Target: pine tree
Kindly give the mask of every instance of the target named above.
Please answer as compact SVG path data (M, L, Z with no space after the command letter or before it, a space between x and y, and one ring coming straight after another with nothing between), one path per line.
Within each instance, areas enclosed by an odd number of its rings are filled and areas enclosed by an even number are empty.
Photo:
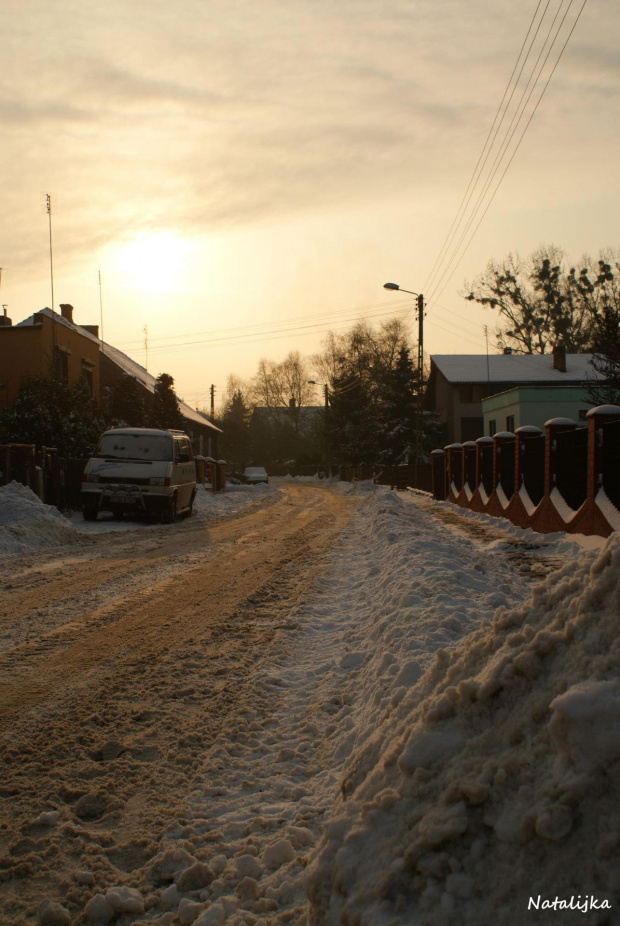
M382 389L382 413L383 423L379 431L379 439L381 447L380 462L394 464L411 462L414 451L416 428L416 408L417 378L408 347L402 345L395 367L386 373Z
M150 426L155 428L184 430L184 420L180 412L177 396L173 388L174 380L169 374L163 373L157 377L149 419Z
M145 423L146 417L145 403L143 393L143 388L133 376L123 373L113 388L109 404L109 417L114 421L116 426L142 427Z
M248 459L249 447L249 436L248 425L250 414L240 390L236 390L233 394L229 404L222 417L222 425L223 435L221 449L226 460L232 463L234 468L241 469L243 462Z
M14 402L0 413L0 423L6 428L3 437L6 442L29 443L41 446L56 447L61 458L82 458L90 454L106 425L103 419L94 414L92 399L88 385L84 379L70 387L53 378L33 377L23 383Z
M371 464L375 462L378 444L377 409L371 400L368 386L358 378L347 376L334 380L330 393L329 422L329 438L333 462L342 465Z

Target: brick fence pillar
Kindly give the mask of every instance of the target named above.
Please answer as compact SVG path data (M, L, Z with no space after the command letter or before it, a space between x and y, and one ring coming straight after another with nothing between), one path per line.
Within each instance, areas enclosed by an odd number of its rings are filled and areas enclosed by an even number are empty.
M586 415L588 426L588 499L593 501L603 484L604 433L603 425L620 419L620 406L612 405L602 405L589 410Z
M557 443L556 438L557 434L567 431L576 430L577 424L572 419L558 417L553 419L548 420L545 424L545 433L546 437L545 450L545 496L548 498L552 490L556 487L557 465Z

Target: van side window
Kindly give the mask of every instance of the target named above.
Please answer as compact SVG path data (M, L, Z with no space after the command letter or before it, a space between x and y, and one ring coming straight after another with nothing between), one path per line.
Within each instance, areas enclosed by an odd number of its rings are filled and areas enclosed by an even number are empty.
M190 441L186 438L184 439L175 439L174 443L175 445L175 460L180 463L187 462L191 462L192 458Z

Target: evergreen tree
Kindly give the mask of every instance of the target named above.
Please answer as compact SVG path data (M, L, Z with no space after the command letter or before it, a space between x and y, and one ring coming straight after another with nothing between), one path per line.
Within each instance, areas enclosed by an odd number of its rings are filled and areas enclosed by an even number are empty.
M394 368L386 373L381 390L381 409L383 422L379 430L379 442L381 449L378 462L394 464L411 462L414 456L417 422L417 374L411 361L409 348L403 345L400 350L397 362Z
M143 388L133 376L123 373L113 388L109 402L109 416L116 426L143 427L145 423L146 417L146 410L143 392Z
M358 378L346 376L335 380L330 392L329 423L329 439L331 450L332 462L337 465L358 465L362 463L371 464L376 461L378 446L378 432L377 409L372 401L368 386Z
M89 456L106 425L103 419L94 414L92 399L88 385L84 379L70 387L53 378L33 377L23 383L14 402L0 413L0 423L5 429L3 437L6 442L29 443L41 446L56 447L61 458L80 458Z
M245 403L241 390L236 390L233 394L227 407L224 412L221 422L223 433L221 441L221 448L224 458L232 463L234 469L241 469L244 462L248 458L249 448L249 436L248 425L250 412Z
M155 428L185 430L184 420L180 412L177 396L173 388L174 380L169 374L163 373L158 376L150 412L149 421L151 427Z

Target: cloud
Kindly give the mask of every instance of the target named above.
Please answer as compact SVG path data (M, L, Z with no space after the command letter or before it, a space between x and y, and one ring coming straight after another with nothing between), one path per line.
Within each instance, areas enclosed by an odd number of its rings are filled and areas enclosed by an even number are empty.
M51 190L58 196L57 222L67 257L84 255L110 238L144 226L177 223L196 233L333 206L376 200L397 191L446 187L473 166L506 81L530 12L516 11L512 3L483 0L386 0L264 0L188 0L172 5L162 0L109 0L105 5L59 0L54 4L33 0L26 5L9 0L0 21L5 41L4 85L0 92L0 114L6 130L0 157L12 230L2 243L10 260L26 267L37 252L41 193ZM617 83L618 57L613 28L595 44L582 39L575 57L589 96L610 94ZM566 109L577 105L574 83L566 75L544 117L550 135L555 129L555 114L566 120Z

